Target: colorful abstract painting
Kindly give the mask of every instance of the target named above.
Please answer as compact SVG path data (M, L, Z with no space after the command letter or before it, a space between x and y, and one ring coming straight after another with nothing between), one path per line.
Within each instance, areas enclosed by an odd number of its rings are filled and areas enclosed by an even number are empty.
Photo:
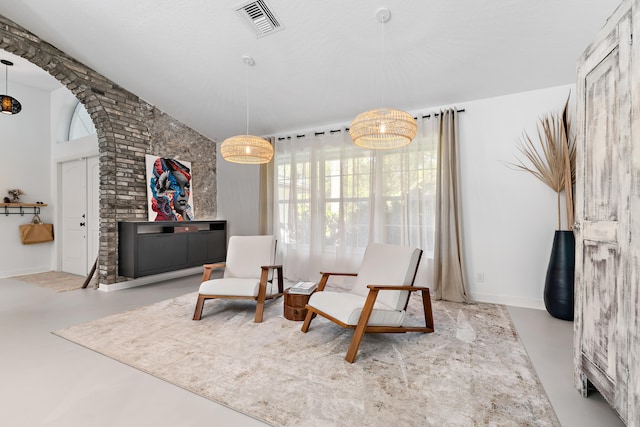
M193 199L191 189L192 181L191 162L183 161L171 158L165 158L146 154L146 166L148 189L148 215L149 221L194 221L193 208Z

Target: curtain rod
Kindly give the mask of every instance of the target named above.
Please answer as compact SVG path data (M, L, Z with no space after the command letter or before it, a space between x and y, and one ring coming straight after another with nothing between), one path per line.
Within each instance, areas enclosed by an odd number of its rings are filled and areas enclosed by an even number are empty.
M420 117L421 119L439 116L441 114L436 112L437 113L422 115ZM323 135L327 132L323 131L316 131L312 133L315 136ZM277 141L287 140L293 138L290 136L285 137L277 137ZM295 135L296 140L297 139L305 138L307 134L299 134ZM329 130L330 134L338 133L344 130L342 129ZM457 109L456 112L460 113L465 112L465 108L461 109ZM349 131L349 127L345 127L344 131ZM418 116L415 116L414 119L418 120Z
M432 116L432 114L428 114L426 115L422 115L421 118L428 118ZM465 109L459 109L455 111L459 112L457 113L465 112ZM441 114L439 113L434 113L433 116L438 116ZM417 121L417 117L413 117L416 119Z

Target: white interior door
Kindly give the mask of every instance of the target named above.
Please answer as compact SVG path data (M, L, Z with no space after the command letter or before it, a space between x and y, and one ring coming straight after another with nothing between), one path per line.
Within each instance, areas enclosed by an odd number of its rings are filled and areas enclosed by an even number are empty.
M99 193L98 186L99 182L98 161L97 156L87 159L80 159L61 163L61 201L62 225L61 248L61 269L65 272L81 275L86 275L96 259L98 249L99 223L99 206L98 199Z

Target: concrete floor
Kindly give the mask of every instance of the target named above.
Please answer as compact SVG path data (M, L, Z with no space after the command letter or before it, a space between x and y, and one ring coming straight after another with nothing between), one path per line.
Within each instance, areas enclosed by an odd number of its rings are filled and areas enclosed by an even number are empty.
M30 426L64 427L87 426L95 427L144 426L164 427L213 425L218 426L259 426L265 424L51 334L53 331L197 290L199 275L146 286L107 293L90 289L59 293L12 279L0 279L0 426L15 427ZM542 382L563 426L598 427L624 425L597 393L584 400L572 386L572 323L554 319L544 311L516 308L509 308L511 315Z
M606 402L599 393L591 393L588 398L583 398L574 386L573 375L573 322L561 320L552 317L545 311L513 307L507 307L513 322L560 421L563 427L609 427L624 426L624 424Z

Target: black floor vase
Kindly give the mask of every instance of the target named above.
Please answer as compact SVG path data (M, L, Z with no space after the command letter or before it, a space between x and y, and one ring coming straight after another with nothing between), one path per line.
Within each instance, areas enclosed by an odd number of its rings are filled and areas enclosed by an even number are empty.
M547 311L554 317L564 320L572 321L574 318L574 284L575 262L575 239L572 231L556 231L555 233L551 255L546 277L544 293L544 300Z

